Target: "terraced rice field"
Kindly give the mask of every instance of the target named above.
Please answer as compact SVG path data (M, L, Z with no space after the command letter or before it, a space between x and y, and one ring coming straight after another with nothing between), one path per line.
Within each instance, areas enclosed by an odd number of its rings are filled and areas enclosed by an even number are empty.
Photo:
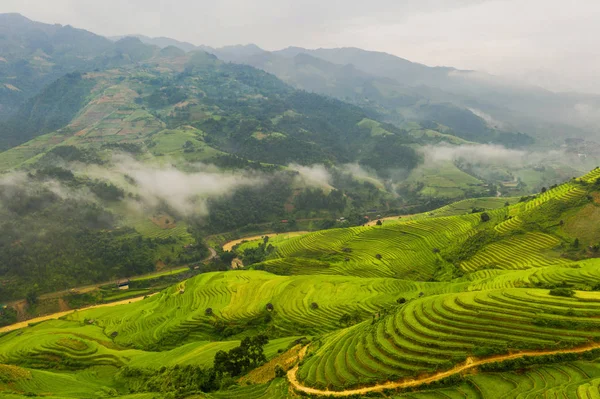
M389 380L447 369L473 355L477 348L503 348L500 350L551 349L584 345L600 338L600 294L578 298L562 298L549 296L547 290L519 289L440 295L411 301L396 312L372 324L367 322L335 332L323 338L320 345L300 367L297 377L307 385L339 389L350 386ZM560 322L560 328L546 327L543 323Z
M434 273L439 257L435 250L443 248L459 237L467 237L479 222L479 215L472 214L463 216L434 218L421 220L408 220L393 224L385 224L381 226L358 227L320 231L289 240L277 247L277 256L286 263L295 263L294 274L302 274L303 259L327 259L331 267L318 269L318 273L349 275L361 277L390 277L419 280L427 280Z
M495 268L509 270L524 269L534 267L543 267L545 266L567 264L572 262L566 259L562 259L555 254L552 256L546 256L544 252L550 252L557 247L560 242L556 237L541 233L526 233L528 234L513 236L505 240L490 244L467 261L461 263L461 268L467 272L471 272L479 270L483 268Z
M557 286L564 285L569 285L586 289L590 289L592 285L600 280L600 259L593 259L565 265L516 271L487 270L469 275L473 282L469 289L472 290L481 290L522 287L529 287L537 285Z
M213 342L197 341L168 351L150 352L127 348L113 342L97 325L76 323L62 320L53 320L24 330L11 332L0 337L0 363L35 368L60 368L64 369L85 368L103 366L120 367L125 365L148 368L159 368L163 366L185 365L210 366L217 350L229 350L239 345L239 340ZM276 356L279 350L285 348L298 337L291 336L272 340L265 348L265 353L268 358Z
M146 237L151 238L169 238L171 237L187 239L191 236L187 231L187 224L179 220L173 228L161 228L147 218L136 220L131 222L130 225L135 228L137 232Z
M482 372L472 366L496 361L495 355L536 356L542 351L584 351L598 346L600 335L600 258L572 261L593 253L587 242L579 248L572 247L573 238L559 221L586 206L597 206L587 199L600 172L599 168L584 177L572 180L528 201L504 206L505 199L485 199L457 203L432 212L373 226L325 230L294 237L282 235L269 240L278 249L271 258L252 267L266 270L235 270L202 274L173 286L152 297L127 305L77 311L60 320L48 321L0 335L0 393L9 388L18 393L50 394L57 398L96 398L119 394L132 399L149 399L155 396L142 393L127 395L114 378L119 368L153 369L183 365L210 366L217 351L235 348L243 337L265 332L272 338L264 350L270 360L305 336L312 342L299 351L307 354L291 376L308 388L338 390L362 387L370 389L382 382L445 375L468 369L469 373L447 387L421 386L418 392L385 392L387 398L600 398L600 360L588 352L582 360L535 365L511 372ZM189 398L290 398L288 380L277 378L268 383L238 386ZM489 222L482 221L481 214L468 213L474 204L488 203ZM575 290L575 297L552 295L549 290L557 286ZM452 259L453 250L465 250L468 256ZM225 340L221 334L223 327L234 331ZM348 314L354 318L350 323L341 323ZM242 248L257 245L256 241L242 244ZM60 372L45 370L59 364ZM148 228L144 235L149 236L155 230Z
M141 348L149 346L172 334L190 334L194 339L205 340L212 337L212 322L216 320L231 322L250 320L264 315L267 302L274 304L273 327L282 334L296 332L310 335L330 331L339 327L338 321L344 313L358 311L366 318L383 307L393 305L398 297L415 297L421 292L446 292L460 288L438 283L421 283L392 279L361 279L353 277L331 276L324 278L316 278L309 276L287 277L256 271L233 271L226 273L213 273L203 274L137 303L129 305L126 317L121 309L102 308L70 314L67 319L82 321L86 319L96 319L95 324L103 328L107 335L117 332L116 343ZM207 316L204 311L210 307L215 315ZM318 309L311 309L312 302L318 303Z

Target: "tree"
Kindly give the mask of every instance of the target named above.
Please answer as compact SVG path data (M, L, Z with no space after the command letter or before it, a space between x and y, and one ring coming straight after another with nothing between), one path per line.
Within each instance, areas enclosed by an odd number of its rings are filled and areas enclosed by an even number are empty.
M382 221L381 220L377 220L376 224L377 226L381 226L382 225Z
M360 314L356 311L352 312L354 313L348 314L350 313L345 313L341 316L339 320L339 324L342 326L348 327L360 322L361 320Z
M575 238L575 239L572 244L573 248L578 249L580 244L580 242L578 238Z
M27 302L30 306L33 305L37 304L39 299L39 289L38 284L34 284L32 288L26 293L26 298Z
M547 188L546 187L542 187L541 192L541 193L545 193L547 190Z
M270 312L274 310L274 307L272 303L268 303L266 306L266 310Z
M398 298L396 302L399 304L403 304L406 303L406 298L402 297L400 298Z
M214 315L213 314L213 309L211 308L207 308L205 311L205 315L208 316Z
M481 222L488 222L490 219L490 217L488 213L484 212L480 215Z
M382 255L380 254L376 254L376 259L381 260L382 259Z
M315 310L319 308L318 304L316 302L312 302L310 306L311 306L311 309Z

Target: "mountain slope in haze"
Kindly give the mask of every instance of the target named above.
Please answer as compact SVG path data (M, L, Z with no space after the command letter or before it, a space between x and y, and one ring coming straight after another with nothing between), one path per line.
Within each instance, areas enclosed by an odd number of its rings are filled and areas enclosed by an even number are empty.
M110 49L112 44L108 39L86 31L67 26L45 24L32 21L18 14L0 14L0 117L5 117L15 110L18 105L38 92L46 85L63 75L85 67L95 57Z
M6 118L16 111L19 106L39 92L50 83L64 75L75 71L82 72L139 62L151 58L160 48L146 46L138 39L127 38L113 42L104 37L70 26L54 25L36 22L18 14L0 14L0 119Z
M437 123L451 128L454 135L470 141L485 143L492 142L512 147L531 145L533 140L525 135L503 130L490 124L467 108L456 105L449 101L435 101L418 85L409 85L387 76L378 76L364 71L352 64L335 64L311 54L296 50L270 53L266 52L258 52L249 56L239 55L234 57L229 56L230 61L248 64L272 73L295 87L343 99L380 114L388 121L401 125L412 121L423 122L432 127ZM393 64L390 68L399 72L394 76L403 76L403 81L411 81L403 75L415 75L428 68L420 65L414 68L404 68L400 70ZM447 73L448 69L428 75L421 73L421 78L432 81ZM217 50L215 54L223 58L221 51Z
M375 76L391 78L400 83L413 87L423 86L423 92L431 101L449 101L464 107L479 109L497 119L524 131L543 137L556 135L556 131L545 132L540 129L532 129L535 123L544 122L544 129L558 123L565 126L571 126L571 133L575 135L586 135L590 137L593 120L580 109L587 106L597 109L600 105L600 96L564 93L556 93L537 87L518 84L502 78L474 71L466 71L443 67L428 67L385 53L352 48L310 50L298 48L290 48L277 52L289 57L304 53L341 65L351 64L359 69ZM563 133L560 138L569 137Z
M173 39L165 37L156 37L154 38L143 35L135 34L133 35L113 36L109 37L109 39L116 42L125 38L130 37L134 37L140 40L145 44L157 46L161 48L172 46L176 47L186 52L197 50L211 49L210 47L198 46L192 44L188 42L183 42Z
M312 71L306 70L304 65L296 66L293 60L300 55L308 55L341 67L353 68L369 75L373 78L383 78L382 85L388 90L383 96L404 97L405 103L415 95L434 105L452 104L444 114L459 106L470 119L480 118L492 128L526 133L540 139L539 145L557 146L563 144L563 140L572 137L594 139L597 135L595 111L600 107L600 96L574 93L555 93L536 86L529 86L500 77L474 71L460 70L450 67L431 67L404 59L387 53L351 48L317 49L313 50L296 47L291 47L270 53L281 57L276 57L254 45L239 45L220 48L196 46L226 61L249 64L275 74L283 80L294 86L341 98L345 90L337 89L337 80L323 77L331 74L331 66L325 73L319 65ZM388 108L388 117L396 120L404 118L442 118L436 111L426 107L415 114L403 111L399 118L397 110ZM362 77L352 84L359 95L362 89ZM178 46L188 52L191 48L186 42ZM303 74L304 78L296 79L298 74ZM306 86L306 81L313 79L312 83ZM154 44L167 44L157 40ZM375 104L380 104L379 99L374 99ZM349 98L357 97L355 93ZM307 63L305 58L301 64Z
M406 101L415 95L429 104L442 105L453 105L441 115L426 107L415 115L409 112L401 112L402 117L442 119L453 108L462 108L471 119L479 118L493 128L527 133L540 139L540 145L558 146L568 137L586 137L593 140L597 136L596 121L593 110L600 108L600 96L570 93L556 93L533 86L528 86L476 71L464 71L449 67L430 67L416 63L385 53L352 48L322 49L310 50L297 47L291 47L271 53L281 58L257 54L249 57L228 55L232 61L246 63L273 73L289 83L301 87L306 80L314 79L313 87L317 92L328 93L335 89L339 75L331 76L332 67L327 67L325 72L313 61L315 70L306 69L307 58L303 58L297 66L296 57L307 55L341 67L353 68L381 81L383 96L402 97L407 96ZM353 85L360 94L363 82L359 78ZM397 110L388 106L388 114L397 114ZM324 82L324 76L329 76L326 84L318 85L319 81ZM374 98L375 104L382 104L380 99ZM302 79L296 80L298 74L305 75ZM213 53L218 54L220 49L214 49ZM334 93L338 98L343 93ZM446 124L441 119L439 123Z

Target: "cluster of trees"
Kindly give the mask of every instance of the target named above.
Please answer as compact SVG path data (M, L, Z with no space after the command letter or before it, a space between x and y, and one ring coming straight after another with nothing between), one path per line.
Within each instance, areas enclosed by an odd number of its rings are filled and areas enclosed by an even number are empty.
M276 248L271 244L269 244L269 237L265 236L262 241L257 247L253 248L248 248L244 250L241 256L244 262L244 266L249 266L253 264L261 262L267 259L269 255L275 252Z
M294 206L298 209L304 211L310 211L325 210L338 213L343 212L347 205L347 199L342 191L338 190L331 190L328 194L324 193L322 189L318 188L310 189L312 188L307 188L294 197Z
M156 245L151 240L145 239L131 229L116 229L116 216L94 204L73 199L62 199L47 189L31 184L21 186L0 186L0 232L0 274L5 282L0 287L0 300L22 298L37 283L40 292L59 290L79 285L146 273L154 269L152 246Z
M183 366L176 365L173 367L162 367L158 370L135 368L127 366L121 369L118 377L123 383L130 393L147 392L159 392L163 393L165 398L169 398L173 399L195 393L216 391L222 387L221 382L214 369L207 368L189 365Z
M17 322L17 314L16 310L10 307L8 307L4 309L0 309L0 327L12 324Z
M211 199L208 202L210 213L206 219L202 221L209 232L217 232L228 231L252 224L264 223L271 220L285 218L285 203L292 194L290 178L284 175L275 175L267 184L256 187L244 187L236 190L232 195Z
M264 347L269 341L268 337L262 333L254 337L245 337L242 341L239 347L234 348L227 352L223 351L217 352L214 359L214 369L218 375L228 375L232 377L236 377L257 367L266 361L266 357L264 353Z

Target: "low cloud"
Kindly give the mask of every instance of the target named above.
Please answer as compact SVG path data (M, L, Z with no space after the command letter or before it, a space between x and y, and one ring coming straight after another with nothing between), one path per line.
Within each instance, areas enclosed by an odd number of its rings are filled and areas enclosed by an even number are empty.
M116 168L119 172L132 178L135 183L135 190L145 204L150 207L157 207L163 202L182 215L189 216L204 216L208 214L207 199L230 194L240 187L255 186L265 184L267 180L265 177L256 174L222 171L212 165L196 164L191 166L192 172L184 172L171 165L153 165L143 164L127 157L120 157L115 159Z
M332 177L328 170L322 165L318 164L306 166L295 164L289 164L288 168L297 172L298 172L298 176L296 177L297 183L307 186L328 189L332 189L331 182Z
M504 123L494 118L490 115L478 109L474 108L468 108L471 112L482 119L486 122L488 126L499 129L501 129L505 127Z
M520 167L556 159L562 159L565 155L562 151L534 152L519 150L509 149L499 145L485 144L469 145L452 146L448 145L426 146L423 150L426 165L460 160L474 164L487 165L504 165L514 167Z
M385 185L378 176L376 172L368 170L363 167L357 163L351 163L347 164L344 164L339 167L342 172L350 174L354 179L361 181L367 181L373 184L379 188L384 188Z

